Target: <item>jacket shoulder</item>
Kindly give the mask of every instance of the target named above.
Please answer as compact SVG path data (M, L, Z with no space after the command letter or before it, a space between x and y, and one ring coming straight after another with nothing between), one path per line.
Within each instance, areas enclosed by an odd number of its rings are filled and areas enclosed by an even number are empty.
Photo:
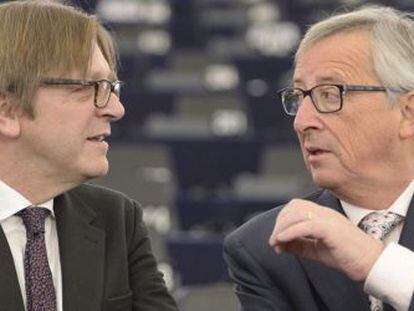
M69 191L68 192L69 195L79 196L88 198L88 197L92 198L99 197L103 199L118 199L122 198L125 199L129 199L126 195L119 191L108 188L103 186L86 183L84 183Z
M104 186L89 184L85 183L67 192L68 196L74 197L91 202L89 201L110 202L116 202L120 203L121 202L130 203L135 202L123 193L119 191L104 187Z
M90 184L83 184L67 192L62 195L66 198L67 202L71 202L74 207L78 209L82 206L93 210L97 214L105 214L109 215L122 214L128 214L137 212L137 211L141 213L141 209L139 203L131 199L121 192L104 187Z

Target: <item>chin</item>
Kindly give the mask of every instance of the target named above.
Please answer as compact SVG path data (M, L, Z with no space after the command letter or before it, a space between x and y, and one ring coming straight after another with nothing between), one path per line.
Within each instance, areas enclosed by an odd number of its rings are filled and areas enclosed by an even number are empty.
M91 179L100 177L104 176L108 173L109 169L109 165L107 160L105 158L105 161L101 161L94 163L89 163L89 164L83 171L83 175L84 175L86 179Z
M337 187L339 182L338 181L332 173L328 172L324 172L312 171L311 174L313 182L319 187L321 188L328 189L332 189Z

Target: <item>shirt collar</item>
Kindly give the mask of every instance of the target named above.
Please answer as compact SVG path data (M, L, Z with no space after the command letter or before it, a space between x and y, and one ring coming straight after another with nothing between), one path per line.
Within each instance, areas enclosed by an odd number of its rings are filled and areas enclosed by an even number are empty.
M21 194L12 188L4 182L0 180L0 222L11 216L15 215L18 212L29 206L33 206L33 204ZM50 211L52 216L54 217L53 202L53 198L43 203L35 205L48 209Z
M386 210L380 210L376 211L384 214L391 211L401 216L405 217L407 213L410 203L414 193L414 179L407 187L393 203ZM354 225L358 225L361 220L369 213L373 212L373 210L366 209L358 206L356 206L341 200L341 204L345 213Z

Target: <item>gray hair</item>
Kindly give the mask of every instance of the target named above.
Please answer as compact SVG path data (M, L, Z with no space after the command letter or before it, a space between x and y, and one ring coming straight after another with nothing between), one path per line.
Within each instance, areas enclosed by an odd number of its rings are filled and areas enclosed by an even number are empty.
M355 11L339 14L317 23L310 27L301 42L295 56L295 63L299 56L318 41L336 33L364 29L368 30L371 35L371 42L372 58L376 75L384 86L390 87L400 92L406 92L414 89L414 15L388 7L378 6L366 6Z

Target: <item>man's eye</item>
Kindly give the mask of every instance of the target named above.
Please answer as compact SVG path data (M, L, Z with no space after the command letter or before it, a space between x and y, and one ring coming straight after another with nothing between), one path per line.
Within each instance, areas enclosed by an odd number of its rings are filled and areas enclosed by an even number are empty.
M84 96L82 97L90 96L94 95L94 88L90 86L77 86L73 88L71 92L75 95Z
M75 86L71 91L72 96L80 101L88 101L92 98L94 97L94 88L90 86Z
M93 89L89 86L79 85L74 85L73 87L72 85L71 91L75 93L84 92L88 92L89 90L89 92Z
M321 91L319 95L322 99L331 101L336 100L339 98L338 92L337 92L330 90L323 90L325 91Z

